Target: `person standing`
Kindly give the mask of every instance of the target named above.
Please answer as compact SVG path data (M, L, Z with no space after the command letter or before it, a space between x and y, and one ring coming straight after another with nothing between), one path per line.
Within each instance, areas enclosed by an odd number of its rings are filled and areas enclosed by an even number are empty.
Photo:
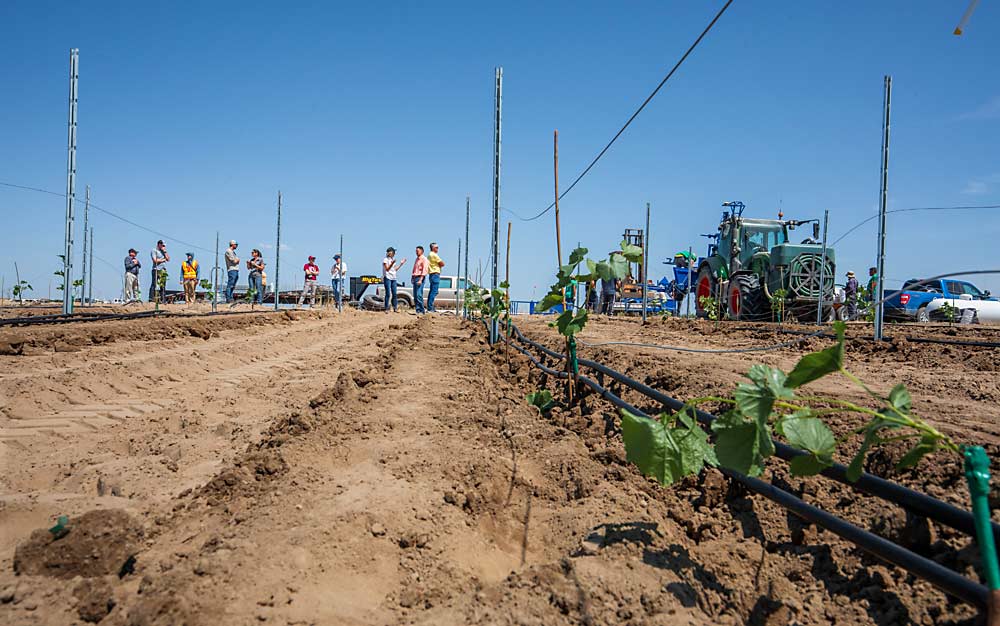
M309 255L307 263L303 265L304 276L304 285L303 290L298 300L298 306L301 306L308 293L309 301L309 306L312 307L315 300L316 286L316 282L319 272L319 267L314 263L316 256Z
M389 246L386 251L386 257L382 260L383 276L383 283L385 291L384 302L384 311L389 314L390 300L393 312L398 311L397 286L397 271L407 263L405 258L401 261L397 263L395 260L395 248Z
M428 279L430 284L427 302L427 311L437 313L435 302L438 293L441 274L441 269L444 267L445 263L438 254L439 248L437 244L433 242L430 245L431 252L428 256Z
M586 283L586 303L585 305L586 309L595 314L598 312L599 302L599 297L595 280L591 280Z
M231 240L225 254L225 261L227 272L227 285L225 291L226 303L234 303L234 290L238 281L240 260L236 253L238 245L237 240Z
M152 269L152 282L149 293L149 300L154 302L159 292L159 301L164 302L165 286L160 285L161 276L166 276L167 272L167 263L171 260L167 251L163 240L159 240L155 249L151 251Z
M612 315L613 311L617 284L615 279L609 279L601 278L601 291L602 295L601 302L601 313L608 315Z
M867 285L867 295L870 302L877 302L880 298L876 298L876 293L878 285L878 280L877 267L869 267L869 277Z
M263 280L263 275L265 264L262 258L261 252L257 249L252 249L251 258L247 262L247 269L249 270L248 281L249 289L255 292L254 299L257 304L263 304L264 289Z
M196 302L196 290L200 273L200 267L192 252L186 252L186 260L182 262L181 266L182 280L185 296L185 303L189 305Z
M125 275L125 297L124 304L128 304L140 301L139 294L139 272L141 264L137 257L137 250L133 249L129 249L128 254L124 259Z
M853 271L847 271L847 281L844 290L847 312L847 321L852 321L857 318L858 310L858 296L859 284Z
M346 262L342 260L341 256L338 252L333 258L334 262L331 268L331 274L333 298L335 304L340 302L344 281L348 272Z
M418 245L415 250L416 256L411 275L411 282L413 287L413 291L415 311L418 314L423 314L427 311L424 306L423 295L423 288L428 276L429 268L429 263L428 259L424 254L424 248Z

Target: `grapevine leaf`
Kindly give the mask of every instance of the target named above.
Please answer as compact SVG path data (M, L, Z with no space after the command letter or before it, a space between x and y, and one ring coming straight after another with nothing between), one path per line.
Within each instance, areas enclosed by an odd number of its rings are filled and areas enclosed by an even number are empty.
M792 476L810 476L817 475L832 464L832 461L824 459L811 455L802 455L793 458L789 463L789 468Z
M540 412L544 413L551 409L555 404L551 392L548 390L540 390L526 395L526 399L529 404L538 408Z
M687 474L697 474L706 463L717 467L718 463L714 450L708 441L708 435L691 415L690 410L686 408L677 414L677 419L683 427L674 428L675 438L682 452L682 458L684 469Z
M599 275L597 267L598 263L590 259L586 259L586 262L591 279L593 279Z
M568 264L560 267L558 272L557 277L561 286L565 286L572 279L572 275L576 268L576 264Z
M836 447L835 437L830 429L819 419L815 417L790 417L782 421L782 430L789 443L798 448L805 450L822 459L831 459Z
M629 244L624 239L620 245L623 257L631 262L638 262L642 260L643 252L641 247Z
M763 459L760 453L758 430L757 423L745 421L737 414L729 412L713 423L712 428L716 436L715 447L715 452L719 465L754 477L762 472Z
M900 459L896 465L896 469L906 469L914 467L921 459L925 455L933 452L937 450L939 439L930 435L924 435L918 443Z
M627 259L622 255L614 254L609 257L608 262L610 269L611 277L618 279L623 279L628 275L629 269L629 265Z
M750 369L747 375L757 385L770 391L775 398L793 398L794 392L786 386L787 375L779 369L760 364L755 364Z
M501 289L508 289L510 285L509 286L509 282L505 280L501 282L498 286Z
M889 400L892 406L904 414L908 413L911 409L911 397L908 391L904 385L901 383L895 386L891 391L889 395Z
M643 475L654 477L661 485L669 485L680 479L682 470L678 462L679 452L675 443L670 441L667 428L659 421L633 415L622 409L622 435L626 450L627 460L635 464Z
M561 293L551 293L546 295L536 308L538 311L545 311L553 307L563 303L563 297Z
M820 378L826 375L837 371L841 368L843 359L843 334L841 328L837 343L823 350L811 353L803 357L788 375L785 383L788 388L796 388Z
M576 316L572 310L567 310L558 316L556 321L556 325L560 333L566 336L573 335L582 330L586 323L587 319L587 311L583 310Z
M612 280L615 278L614 271L610 263L605 261L600 261L595 264L595 271L602 280Z
M569 264L574 266L578 264L584 260L588 252L587 248L580 247L573 250L570 255L569 260Z

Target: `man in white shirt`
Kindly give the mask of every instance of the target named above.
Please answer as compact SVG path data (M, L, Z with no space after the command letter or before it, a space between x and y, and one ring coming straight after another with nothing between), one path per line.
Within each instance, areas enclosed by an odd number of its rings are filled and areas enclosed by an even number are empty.
M388 315L391 298L392 309L394 312L398 312L397 287L397 272L406 262L405 258L401 261L395 263L395 250L392 246L386 249L386 257L382 260L383 278L383 282L385 290L384 303L384 310Z
M343 261L340 254L334 254L334 263L331 268L332 289L334 302L338 304L341 302L341 295L348 269L345 261Z

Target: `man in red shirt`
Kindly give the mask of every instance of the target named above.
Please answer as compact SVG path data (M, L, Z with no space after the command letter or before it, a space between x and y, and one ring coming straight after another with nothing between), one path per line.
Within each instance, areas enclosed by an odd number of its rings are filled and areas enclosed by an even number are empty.
M314 304L316 289L316 280L319 274L319 267L314 263L316 256L309 256L308 261L303 267L304 275L305 273L303 290L298 300L298 306L302 305L308 293L310 307Z

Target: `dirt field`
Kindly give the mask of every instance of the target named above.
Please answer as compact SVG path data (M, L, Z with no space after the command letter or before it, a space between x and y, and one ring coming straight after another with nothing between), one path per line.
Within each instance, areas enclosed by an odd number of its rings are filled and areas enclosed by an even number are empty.
M539 624L977 624L973 610L770 505L733 488L714 470L672 489L661 489L625 462L612 408L596 404L543 418L522 399L540 383L523 359L513 358L511 370L486 345L481 326L447 317L291 311L263 314L79 323L0 330L0 486L0 621L6 624ZM849 344L848 367L878 389L906 381L918 410L962 442L985 443L993 456L1000 451L1000 351L898 342L883 347L859 342ZM791 366L800 354L829 342L816 337L796 346L754 355L710 355L625 347L582 348L580 356L606 362L676 397L727 391L754 361ZM786 481L806 498L973 576L978 556L967 540L824 481L790 479L776 462L766 478ZM598 320L580 336L587 342L627 340L707 348L760 345L796 339L770 329L735 330L698 322ZM954 461L940 457L896 479L966 507L966 489ZM519 320L526 334L556 343L544 320ZM873 458L868 470L888 476L893 451ZM864 400L832 377L824 389ZM59 515L69 515L68 531L49 532Z

